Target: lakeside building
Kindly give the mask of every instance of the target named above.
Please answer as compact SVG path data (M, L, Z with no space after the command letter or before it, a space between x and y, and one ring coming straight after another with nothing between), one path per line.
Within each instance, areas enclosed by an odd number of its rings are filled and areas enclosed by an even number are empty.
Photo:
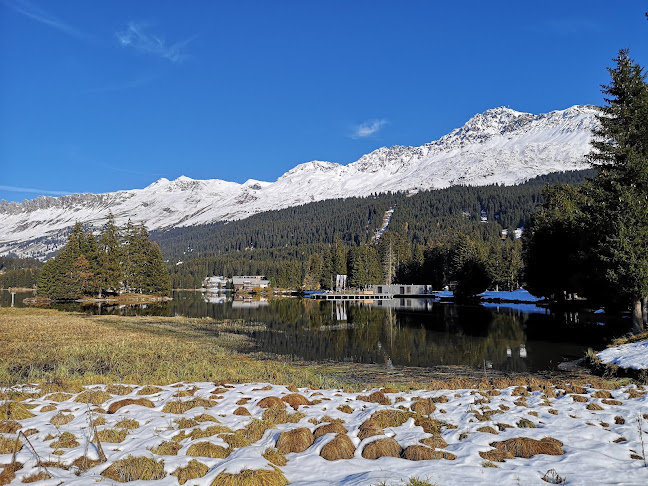
M251 290L255 288L259 288L263 289L268 287L271 282L264 277L266 276L232 276L232 283L235 291L244 290Z

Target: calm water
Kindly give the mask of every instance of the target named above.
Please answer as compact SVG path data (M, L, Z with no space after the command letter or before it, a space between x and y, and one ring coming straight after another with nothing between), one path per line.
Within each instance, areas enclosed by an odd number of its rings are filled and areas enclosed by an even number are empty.
M78 304L58 306L63 309L97 313L225 318L265 323L266 329L247 332L261 351L288 356L296 360L357 362L426 367L437 365L466 365L518 372L552 370L562 361L581 357L589 347L603 348L608 340L624 333L621 322L602 324L576 313L554 315L534 306L463 306L422 299L398 299L373 303L329 302L287 298L270 301L239 301L224 295L208 295L195 292L175 292L172 301L156 305L83 307ZM0 295L0 306L11 306L11 295L5 290ZM15 296L14 305L23 306L22 299L32 294L20 293Z

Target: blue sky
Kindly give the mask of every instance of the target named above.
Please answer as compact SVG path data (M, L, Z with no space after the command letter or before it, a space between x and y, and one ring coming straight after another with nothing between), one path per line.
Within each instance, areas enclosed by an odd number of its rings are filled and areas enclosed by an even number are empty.
M630 48L631 57L644 66L648 65L648 1L462 1L262 1L0 0L0 199L12 201L77 192L103 192L144 187L162 177L214 178L242 182L250 178L272 181L297 164L317 159L347 164L381 146L420 145L436 139L466 122L472 115L500 105L538 114L579 104L603 104L600 85L608 82L607 67L620 48Z

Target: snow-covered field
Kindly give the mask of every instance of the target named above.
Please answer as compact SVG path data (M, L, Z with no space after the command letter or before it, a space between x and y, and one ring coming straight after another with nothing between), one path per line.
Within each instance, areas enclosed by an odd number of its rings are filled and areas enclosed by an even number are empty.
M648 340L614 346L598 353L599 359L605 363L619 366L622 368L629 368L638 370L643 369L648 369Z
M0 390L0 432L0 465L12 463L11 439L20 438L22 446L15 459L23 465L9 484L17 485L39 473L51 477L35 484L64 485L116 484L101 473L130 456L152 458L160 463L160 479L132 481L131 485L178 485L177 471L197 459L203 466L202 477L188 480L187 485L221 484L225 473L274 468L264 454L275 446L285 450L286 464L276 466L291 484L308 485L406 484L412 476L437 485L514 484L548 484L541 479L548 471L555 481L559 475L568 484L648 485L648 472L641 441L648 447L648 388L631 385L610 391L576 386L561 389L523 386L484 390L471 389L399 392L371 390L364 393L348 393L341 390L315 390L264 384L216 385L212 383L186 383L155 388L95 385L80 393L40 393L39 388L26 386ZM518 446L529 446L529 452L497 452L493 444L517 438L536 439L517 441ZM81 472L82 458L99 459L92 419L107 460ZM328 460L321 456L343 452L345 448L329 445L334 439L347 444L349 459ZM278 443L281 433L295 430L293 440ZM394 453L400 457L364 458L382 452ZM8 412L16 419L28 410L33 417L6 421ZM46 461L47 467L37 467L38 460ZM274 461L279 456L265 455Z

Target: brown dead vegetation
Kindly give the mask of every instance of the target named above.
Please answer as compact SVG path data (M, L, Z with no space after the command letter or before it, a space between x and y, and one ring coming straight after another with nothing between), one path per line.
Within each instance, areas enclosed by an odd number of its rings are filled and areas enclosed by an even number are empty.
M103 471L101 475L107 478L120 482L127 482L139 480L156 480L164 478L166 474L164 470L164 464L162 460L156 462L154 458L128 456L127 458L116 461Z
M281 471L274 466L272 470L264 469L256 470L244 469L236 474L227 473L223 471L217 475L209 486L284 486L290 484Z
M618 400L612 399L603 399L600 401L604 404L609 405L618 406L622 405L622 402Z
M295 410L297 410L299 406L304 405L311 405L311 402L306 398L304 396L297 393L292 393L281 398L282 401L286 403L290 406Z
M227 448L220 446L207 441L192 444L187 450L186 456L199 457L217 458L222 459L228 457L231 452L231 450Z
M405 459L414 461L427 460L437 460L441 459L452 460L456 459L455 455L445 451L436 450L422 445L410 445L403 451L402 456Z
M279 398L275 396L268 396L259 401L257 404L260 408L285 408L285 403Z
M369 459L376 459L382 457L400 457L403 451L397 441L392 438L383 438L367 443L362 452L362 457Z
M346 428L342 424L338 422L333 422L335 423L330 423L322 425L315 429L313 433L315 439L319 438L326 434L330 433L341 434L346 434L347 432Z
M384 429L381 427L374 421L370 418L361 424L359 428L358 439L363 440L369 437L380 435L384 435Z
M245 407L239 406L233 413L234 415L245 416L250 416L251 414Z
M174 441L165 441L150 450L155 454L162 455L177 455L178 451L183 447L180 444Z
M111 384L107 386L105 391L113 395L121 395L119 396L126 395L132 393L135 387L121 384Z
M102 390L86 390L76 396L75 401L81 403L85 403L95 405L99 405L111 399L112 395Z
M378 403L384 405L391 405L392 403L390 399L386 396L382 390L378 390L368 395L361 395L357 396L357 400L373 403Z
M164 390L163 389L157 386L146 385L137 391L136 395L151 395L159 393Z
M149 408L154 408L154 404L151 400L144 398L137 399L123 399L112 403L108 408L107 412L110 414L114 414L118 410L123 407L131 405L137 405Z
M190 461L187 465L183 467L179 467L170 474L178 478L178 483L181 485L185 484L188 480L200 478L205 476L209 470L209 467L202 463L194 459Z
M271 463L277 466L284 466L287 464L287 460L284 454L279 451L275 448L267 448L262 455L263 457Z
M314 437L312 432L307 428L301 427L286 432L282 432L279 437L276 444L276 448L285 454L293 452L302 452L312 445L314 441Z
M438 436L434 436L421 439L419 442L435 449L444 449L448 444L442 437Z
M342 459L351 459L354 457L355 447L351 439L344 433L338 433L333 439L323 446L320 452L320 456L327 460L332 461Z
M162 412L167 413L182 414L193 408L200 407L206 408L210 408L216 405L215 401L198 397L187 401L171 400L166 402L164 406Z
M4 420L0 421L0 433L6 433L13 434L15 433L22 427L20 423L16 421L12 420Z
M496 449L489 451L480 451L479 454L482 458L491 461L502 462L506 459L511 459L515 457L528 458L538 454L557 455L563 455L562 443L556 439L548 437L537 440L524 437L514 438L503 441L489 443Z
M60 412L56 414L49 420L52 425L59 426L65 425L74 420L74 416L71 414L65 414Z
M429 398L424 398L414 397L415 402L411 405L410 409L414 412L418 414L424 415L428 415L432 413L437 409L433 400Z
M6 401L5 403L0 405L0 420L22 420L34 417L34 414L29 411L24 405L18 402L14 401Z

